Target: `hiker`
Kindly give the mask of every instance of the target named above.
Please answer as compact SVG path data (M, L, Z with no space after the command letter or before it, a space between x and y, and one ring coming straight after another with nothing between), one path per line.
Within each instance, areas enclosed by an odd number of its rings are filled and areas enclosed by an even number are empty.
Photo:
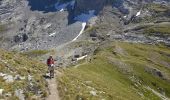
M54 78L54 60L51 54L47 60L48 70L50 73L50 78Z

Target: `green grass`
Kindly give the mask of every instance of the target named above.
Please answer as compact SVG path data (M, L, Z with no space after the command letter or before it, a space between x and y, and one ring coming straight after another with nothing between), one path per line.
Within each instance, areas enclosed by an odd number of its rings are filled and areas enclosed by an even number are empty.
M156 12L156 13L165 12L169 10L170 10L170 7L169 7L165 5L157 4L151 3L153 4L147 4L146 7L150 10Z
M159 24L157 25L151 26L147 28L146 28L144 32L150 35L154 33L159 33L163 35L170 35L170 24L166 24L160 25Z
M31 50L33 51L28 51L21 54L28 56L29 57L37 57L42 56L50 52L50 50Z
M63 75L58 79L59 85L60 94L63 100L78 100L78 98L83 98L83 100L99 100L103 99L108 100L141 100L139 99L148 100L161 100L158 96L151 91L146 89L145 87L148 86L158 92L162 92L157 88L161 88L164 91L166 96L170 98L170 86L168 78L170 77L170 68L160 62L165 62L170 63L170 57L168 56L170 53L170 48L160 45L156 45L154 46L150 45L138 44L134 44L119 42L115 42L110 44L110 46L97 49L91 63L87 62L82 62L77 68L71 67L63 70ZM159 77L153 75L152 73L146 72L145 68L149 67L155 68L162 71L168 79L165 80ZM93 90L97 91L97 96L92 96L89 92ZM144 95L142 96L138 94Z
M46 86L47 84L44 78L43 79L43 75L45 75L47 68L46 70L46 65L43 64L37 61L32 60L31 58L26 58L28 57L18 54L20 53L9 52L2 50L0 50L1 51L0 56L1 60L0 61L0 72L11 75L13 75L13 78L15 75L19 75L26 78L23 80L16 81L18 80L16 80L12 83L7 83L2 79L4 78L0 77L0 89L4 89L3 95L4 94L9 92L13 95L11 96L15 96L14 93L14 92L16 89L20 89L24 90L24 95L25 93L26 98L29 98L28 99L35 95L36 95L36 93L28 88L29 87L32 87L32 86L30 86L30 82L28 80L28 75L34 76L33 77L33 79L31 83L33 84L33 89L34 88L38 87L39 91L42 91L42 97L46 95L47 93ZM5 98L4 96L0 96L0 98L11 99L9 98ZM17 100L17 98L15 99ZM32 95L29 95L30 94Z
M0 23L0 32L2 32L6 30L6 26L5 25L1 25Z

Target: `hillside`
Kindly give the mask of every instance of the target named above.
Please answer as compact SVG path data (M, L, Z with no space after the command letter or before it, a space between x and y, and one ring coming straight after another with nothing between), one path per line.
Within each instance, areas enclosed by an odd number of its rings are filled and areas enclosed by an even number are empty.
M87 100L138 100L169 100L170 96L170 68L169 64L170 60L170 49L164 46L160 45L152 45L140 44L120 42L112 42L109 44L104 44L95 50L94 55L90 57L93 60L89 61L88 59L80 61L78 65L72 66L66 69L61 70L59 71L63 73L58 80L60 84L58 88L60 90L60 94L63 100L80 100L78 99Z
M11 100L23 100L26 98L30 100L35 99L45 98L48 94L47 83L43 76L46 72L46 66L40 62L32 59L22 55L22 54L15 52L8 52L4 50L1 49L0 52L1 52L0 55L0 99Z
M0 83L0 100L72 100L170 100L170 0L0 0ZM47 73L47 65L45 64L47 59L52 54L55 64L55 78L49 78L49 73Z

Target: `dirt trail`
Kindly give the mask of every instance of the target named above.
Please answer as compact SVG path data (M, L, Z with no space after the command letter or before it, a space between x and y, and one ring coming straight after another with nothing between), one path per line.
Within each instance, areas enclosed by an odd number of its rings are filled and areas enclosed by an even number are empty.
M49 79L47 81L49 85L49 89L50 93L46 100L60 100L59 93L57 89L57 85L58 87L56 79L57 76L55 74L55 78Z

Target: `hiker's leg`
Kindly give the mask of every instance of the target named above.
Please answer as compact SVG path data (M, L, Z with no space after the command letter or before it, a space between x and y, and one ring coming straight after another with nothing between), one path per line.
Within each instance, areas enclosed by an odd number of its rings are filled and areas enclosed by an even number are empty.
M54 77L54 68L52 71L52 77Z
M50 70L50 78L52 78L53 74L52 70Z

